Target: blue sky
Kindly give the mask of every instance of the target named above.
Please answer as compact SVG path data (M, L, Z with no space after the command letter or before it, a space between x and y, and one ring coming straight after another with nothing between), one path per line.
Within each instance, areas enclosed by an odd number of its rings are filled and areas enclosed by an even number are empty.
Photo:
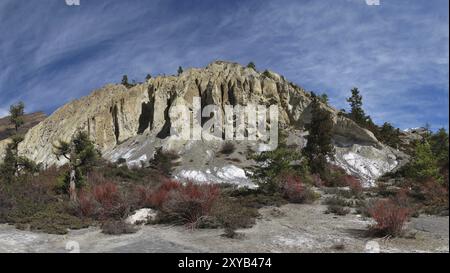
M308 90L329 93L331 104L338 108L348 107L345 99L353 86L359 87L364 98L365 111L378 123L389 121L400 128L417 127L429 122L433 128L444 127L448 129L449 89L449 17L447 0L380 0L380 6L368 6L364 0L298 0L284 1L244 0L238 1L182 0L174 1L128 0L80 0L81 6L67 6L64 0L1 0L0 5L0 116L5 115L10 104L22 100L26 103L28 112L40 110L50 113L68 101L85 95L107 83L120 82L122 74L128 74L130 79L143 80L146 74L174 74L178 66L189 67L202 67L217 59L235 61L245 65L250 61L255 62L259 70L270 69L279 73Z

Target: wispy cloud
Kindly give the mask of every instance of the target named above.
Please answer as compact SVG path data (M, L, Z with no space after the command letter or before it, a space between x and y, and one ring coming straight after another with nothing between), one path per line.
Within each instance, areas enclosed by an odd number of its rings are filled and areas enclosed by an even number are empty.
M448 126L449 55L448 0L418 1L381 1L381 6L367 6L364 0L246 1L110 1L106 0L82 1L80 7L67 7L62 0L29 1L23 0L3 0L0 6L0 32L2 36L0 47L0 108L20 99L25 100L29 110L43 110L50 112L63 103L88 93L106 83L119 81L123 73L139 81L148 73L174 73L178 65L200 67L216 59L225 59L244 63L254 61L260 69L272 69L310 90L329 93L332 104L339 108L346 107L345 98L353 86L359 86L364 97L366 110L377 122L390 121L401 128L419 126L428 121L435 127Z

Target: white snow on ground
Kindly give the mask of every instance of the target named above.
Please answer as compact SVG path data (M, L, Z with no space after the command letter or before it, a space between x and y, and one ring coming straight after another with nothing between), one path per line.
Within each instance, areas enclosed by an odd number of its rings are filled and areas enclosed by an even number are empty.
M229 165L224 167L223 167L217 171L216 175L220 178L225 180L244 179L248 179L244 170L233 165Z
M253 188L258 187L247 176L244 170L234 165L227 165L221 168L215 167L212 169L200 170L188 169L179 171L174 177L179 180L191 181L201 183L224 183L237 185L239 187L246 187Z
M175 177L178 179L191 180L197 182L208 182L209 180L209 174L199 170L181 170Z
M155 219L157 212L152 209L147 208L143 208L143 209L136 210L133 214L126 218L125 222L129 224L143 224L147 223L148 220L152 220Z
M397 167L398 163L394 155L387 149L379 149L369 146L362 146L354 144L353 146L344 148L336 148L335 163L349 173L357 176L361 178L364 186L369 187L373 186L377 178Z
M145 162L147 161L147 156L145 154L138 158L138 159L127 162L128 167L137 167L141 166L142 162L146 163Z
M260 143L257 148L257 152L262 153L260 152L265 152L274 150L272 146L267 144L261 143Z

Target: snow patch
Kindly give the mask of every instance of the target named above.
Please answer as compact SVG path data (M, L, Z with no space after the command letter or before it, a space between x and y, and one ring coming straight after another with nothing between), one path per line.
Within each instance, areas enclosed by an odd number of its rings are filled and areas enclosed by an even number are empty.
M393 170L399 164L395 156L387 149L380 149L370 146L361 146L356 144L349 147L336 147L335 163L342 168L348 173L360 177L365 187L369 187L374 186L376 179L388 172Z
M262 153L260 152L264 152L273 151L274 150L272 146L267 144L261 143L260 143L257 148L257 152Z
M217 176L222 179L226 180L243 179L248 179L244 170L233 165L230 165L228 166L223 167L217 171Z
M181 180L187 180L200 183L220 183L238 185L236 186L241 187L256 188L258 186L252 182L247 176L246 172L242 169L234 165L228 165L221 167L215 167L211 169L209 168L205 170L196 170L192 169L184 170L179 171L175 176L176 179Z
M147 208L143 208L143 209L136 210L133 214L126 218L125 222L129 224L137 225L138 224L143 224L147 223L147 221L155 219L157 212L152 209Z
M138 158L138 159L127 162L128 167L137 167L141 166L142 162L146 163L145 162L147 161L147 156L145 154Z

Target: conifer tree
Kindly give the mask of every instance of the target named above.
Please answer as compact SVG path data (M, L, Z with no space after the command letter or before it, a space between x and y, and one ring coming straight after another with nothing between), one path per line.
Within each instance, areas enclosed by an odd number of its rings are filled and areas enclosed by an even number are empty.
M128 88L130 85L128 81L128 77L127 75L123 75L122 79L121 84Z
M256 64L255 66L254 62L249 62L247 66L247 68L251 68L256 71Z
M18 132L20 125L21 127L24 123L24 110L25 106L23 102L19 102L19 103L10 106L9 115L10 113L10 121L15 127L16 134Z
M177 71L178 75L178 76L182 74L183 73L183 69L180 65Z
M317 173L321 175L325 175L327 163L327 158L332 158L334 153L334 148L332 144L332 129L333 125L330 113L322 108L319 98L312 92L311 113L311 122L305 126L309 133L307 137L307 145L303 150L309 161L310 168L313 173Z
M80 188L83 184L84 176L96 163L100 156L100 152L95 149L94 143L90 140L87 132L79 131L70 142L59 141L58 145L54 145L54 153L59 161L62 156L69 161L70 168L70 172L66 174L64 181L63 189L69 192L72 201L76 201L76 188Z
M367 119L367 118L363 109L362 106L363 105L362 98L358 89L356 87L351 90L352 95L347 100L347 102L349 102L351 109L350 113L348 114L349 118L356 122L358 124L365 127Z
M427 140L422 143L418 143L415 150L414 154L413 159L409 167L409 175L418 180L421 181L431 178L435 179L439 181L441 178L439 171L438 162L433 154L431 146Z

